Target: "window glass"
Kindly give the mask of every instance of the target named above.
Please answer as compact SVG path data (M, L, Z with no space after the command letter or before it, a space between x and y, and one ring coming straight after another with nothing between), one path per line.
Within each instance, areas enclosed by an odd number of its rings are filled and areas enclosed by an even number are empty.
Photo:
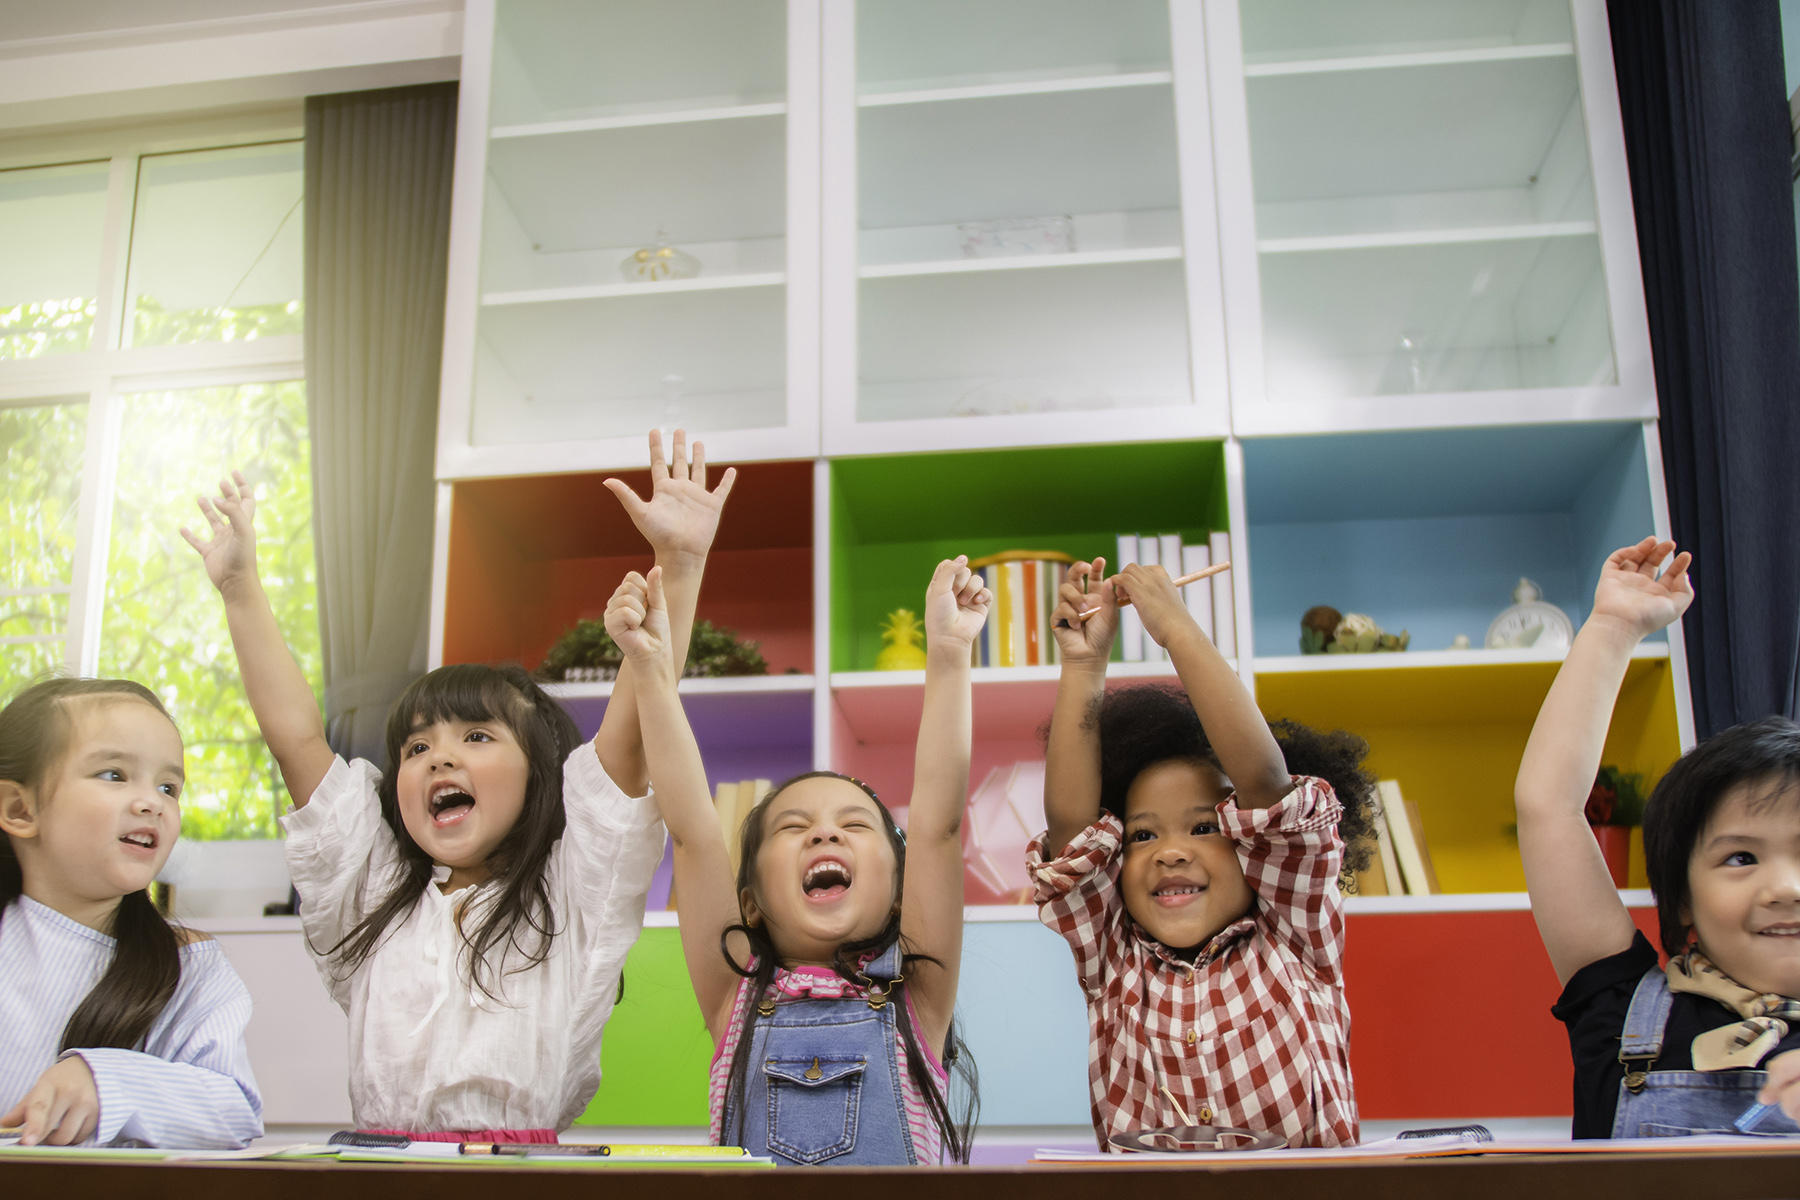
M37 676L58 669L63 663L85 437L87 404L61 403L0 408L0 699L4 699Z
M88 350L97 306L109 165L97 162L0 171L0 360Z
M295 141L244 147L144 156L140 163L130 257L128 299L130 344L138 346L245 339L302 332L303 143Z
M316 692L321 675L311 524L310 463L304 384L295 382L137 394L125 399L100 657L102 674L133 678L152 688L173 714L185 741L189 784L183 802L183 835L202 838L274 837L287 797L277 765L265 746L243 690L220 599L196 554L178 533L183 524L205 537L207 523L194 502L199 494L215 495L220 474L236 466L255 489L259 572L284 636Z

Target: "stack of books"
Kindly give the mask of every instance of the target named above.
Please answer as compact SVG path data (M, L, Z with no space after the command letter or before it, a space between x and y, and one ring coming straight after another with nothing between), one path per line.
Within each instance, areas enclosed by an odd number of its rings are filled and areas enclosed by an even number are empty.
M1056 605L1058 590L1069 565L1075 561L1071 556L1057 551L1016 550L971 560L970 567L980 573L994 598L983 633L972 649L972 665L990 667L1036 666L1057 665L1060 661L1049 618Z
M1161 565L1172 578L1190 574L1231 558L1229 532L1212 531L1206 544L1184 544L1181 534L1121 534L1117 536L1117 559L1108 569L1114 573L1133 563L1145 566ZM1235 612L1231 572L1224 572L1181 589L1187 609L1223 656L1235 657ZM1135 604L1122 610L1118 639L1124 661L1166 661L1166 652L1146 632Z
M1382 812L1377 820L1378 854L1362 872L1357 873L1346 890L1350 894L1369 896L1440 894L1441 889L1426 841L1417 803L1403 799L1398 781L1382 780L1376 784Z

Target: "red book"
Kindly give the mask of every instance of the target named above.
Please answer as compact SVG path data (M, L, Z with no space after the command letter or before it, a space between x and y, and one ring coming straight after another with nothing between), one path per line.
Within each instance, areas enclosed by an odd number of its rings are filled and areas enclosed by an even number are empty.
M1023 665L1042 665L1044 661L1040 640L1039 614L1036 600L1038 595L1038 573L1041 565L1035 560L1028 560L1023 563L1024 593L1025 600L1024 611L1026 656Z

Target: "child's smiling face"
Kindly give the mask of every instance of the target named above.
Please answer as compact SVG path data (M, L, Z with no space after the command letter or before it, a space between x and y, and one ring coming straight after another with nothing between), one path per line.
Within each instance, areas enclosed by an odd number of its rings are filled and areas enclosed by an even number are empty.
M506 723L496 719L481 721L447 720L415 727L402 743L396 790L402 822L417 845L437 863L472 875L458 882L479 882L485 875L487 859L516 823L523 808L530 763L515 733Z
M1800 785L1780 778L1740 783L1728 791L1702 829L1688 861L1689 903L1681 915L1694 929L1700 950L1733 980L1755 991L1800 998Z
M764 837L755 859L754 883L741 899L747 921L765 921L777 950L785 963L829 965L837 946L875 936L885 926L897 905L896 856L881 811L863 790L846 780L822 776L800 780L780 792L761 814Z
M1199 947L1248 912L1253 898L1233 842L1219 832L1217 806L1230 795L1230 785L1210 763L1183 759L1155 763L1138 775L1127 792L1124 848L1120 885L1128 912L1153 938L1176 950Z

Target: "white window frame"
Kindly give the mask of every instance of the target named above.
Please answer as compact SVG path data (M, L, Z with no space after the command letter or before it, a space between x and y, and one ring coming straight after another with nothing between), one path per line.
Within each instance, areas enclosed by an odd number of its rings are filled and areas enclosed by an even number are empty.
M88 404L74 558L69 570L67 619L61 634L42 638L63 642L62 666L69 672L90 677L98 671L124 398L136 393L304 380L302 335L280 335L244 341L123 348L128 258L140 160L144 155L212 149L300 139L304 131L301 105L287 102L179 123L125 126L60 135L0 140L0 170L106 160L110 165L95 319L88 351L0 361L0 407L33 407L62 403Z

